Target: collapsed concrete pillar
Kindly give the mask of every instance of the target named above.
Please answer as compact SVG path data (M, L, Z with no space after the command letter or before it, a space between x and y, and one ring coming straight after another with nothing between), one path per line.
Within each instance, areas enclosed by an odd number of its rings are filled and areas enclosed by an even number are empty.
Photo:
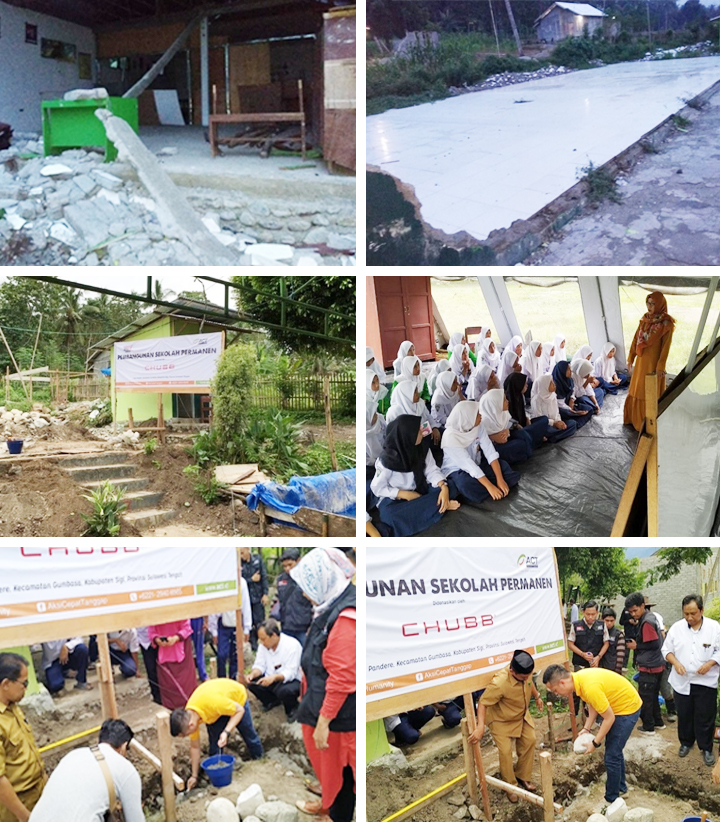
M182 193L128 124L105 109L98 109L94 114L103 122L108 137L117 148L119 159L130 163L136 170L141 181L156 202L158 219L166 236L177 238L190 249L203 265L213 266L222 265L237 265L239 261L238 255L228 247L222 245L203 224Z

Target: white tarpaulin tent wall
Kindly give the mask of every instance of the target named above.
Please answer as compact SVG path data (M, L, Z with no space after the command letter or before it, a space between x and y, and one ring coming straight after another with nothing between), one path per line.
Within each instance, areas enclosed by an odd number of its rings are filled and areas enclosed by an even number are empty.
M372 720L486 687L496 672L507 665L515 649L525 649L534 656L538 668L567 659L557 568L553 548L524 549L383 547L367 549L366 581L366 719Z

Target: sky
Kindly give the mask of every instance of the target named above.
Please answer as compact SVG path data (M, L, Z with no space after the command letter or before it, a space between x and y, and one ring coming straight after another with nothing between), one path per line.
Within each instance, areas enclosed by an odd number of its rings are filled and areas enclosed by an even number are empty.
M640 546L636 547L625 547L624 549L627 559L640 558L646 557L651 555L658 550L659 550L660 546Z

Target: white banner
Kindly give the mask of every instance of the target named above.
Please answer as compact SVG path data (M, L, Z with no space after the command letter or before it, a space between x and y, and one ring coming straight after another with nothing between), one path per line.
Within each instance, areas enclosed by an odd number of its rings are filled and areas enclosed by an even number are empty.
M115 385L117 390L126 391L134 389L179 392L195 388L197 393L209 390L211 382L215 375L218 361L223 349L223 333L213 333L126 341L114 343L114 365Z
M368 702L406 694L500 669L507 665L515 649L525 649L536 659L555 654L564 647L564 632L553 548L538 548L525 552L521 549L437 548L385 546L367 549L366 616L366 697ZM460 683L456 694L464 692Z
M214 600L237 595L237 551L231 547L86 547L78 548L30 547L0 547L0 632L10 628L109 614L145 613L157 608ZM152 623L151 612L146 618ZM208 614L213 612L209 603Z

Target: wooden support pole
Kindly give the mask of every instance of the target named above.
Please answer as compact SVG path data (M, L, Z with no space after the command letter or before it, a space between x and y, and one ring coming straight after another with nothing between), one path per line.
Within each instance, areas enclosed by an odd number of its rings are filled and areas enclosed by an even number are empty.
M323 398L324 408L328 438L328 446L330 454L332 467L334 471L338 471L338 463L332 424L330 388L330 378L326 375L323 380Z
M470 743L481 791L483 808L486 819L489 822L492 820L492 814L487 786L488 782L485 775L480 746L479 743ZM470 734L476 729L476 718L472 694L464 694L463 698L468 730Z
M242 586L241 582L242 578L242 560L240 552L240 548L236 548L237 560L237 582L238 600L239 606L236 612L236 639L237 657L238 681L243 684L246 684L246 678L244 672L244 635L245 631L242 618ZM248 626L248 633L249 633L252 626Z
M544 817L544 822L554 822L553 788L552 773L552 757L550 753L546 752L542 752L539 756L540 763L541 783L543 799Z
M137 753L151 763L155 767L158 772L162 772L162 765L161 760L137 741L134 737L129 743L129 747L133 748ZM173 772L172 776L175 787L180 791L184 791L185 784L181 777L174 773Z
M551 751L555 752L556 745L553 712L554 714L553 703L547 699L546 703L547 709L548 727L550 742Z
M128 429L129 431L133 431L135 426L134 425L133 413L132 408L128 408Z
M119 719L117 707L112 666L107 633L97 633L98 657L98 675L100 687L101 704L103 719Z
M170 713L164 710L156 713L156 722L160 755L162 784L164 804L164 817L167 822L177 822L177 818L175 802L175 790L173 778L172 743L170 728Z
M162 393L158 393L158 417L159 441L164 445L166 441L166 435L164 419L163 397Z
M14 357L13 353L5 336L3 329L0 326L0 334L10 357L13 364L15 368L15 372L19 374L20 370ZM27 387L24 380L20 380L21 384L26 395L29 398Z
M526 801L540 807L544 807L544 802L543 797L526 790L516 785L513 785L495 777L487 776L485 779L489 785L509 793L514 793ZM551 801L552 808L559 813L563 813L563 807Z
M578 736L577 725L574 703L572 694L569 698L569 709L571 725L572 740L574 741Z
M461 722L461 727L464 758L467 782L468 794L473 805L479 805L477 779L474 764L473 756L468 738L469 734L468 727L468 720L464 717Z
M645 430L653 439L647 461L647 495L648 517L648 537L658 537L658 457L657 434L658 400L658 377L656 372L645 376L645 393L646 411Z
M217 657L211 657L208 661L208 674L210 679L217 679Z
M652 444L655 438L646 433L642 433L638 442L618 508L611 532L611 537L619 537L624 536L628 521L636 494L646 467Z

